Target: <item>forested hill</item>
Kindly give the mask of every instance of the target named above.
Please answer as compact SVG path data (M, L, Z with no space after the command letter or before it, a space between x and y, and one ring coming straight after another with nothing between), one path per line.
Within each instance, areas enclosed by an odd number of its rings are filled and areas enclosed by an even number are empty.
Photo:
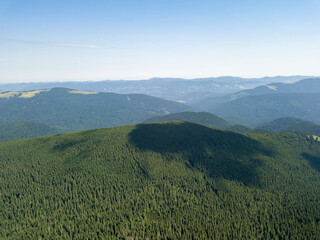
M225 120L213 114L205 112L181 112L179 113L174 113L162 116L158 116L150 118L144 121L144 123L160 122L169 121L185 121L192 122L205 125L223 129L228 127L232 125Z
M39 136L51 135L66 132L67 130L68 129L57 128L48 126L44 124L38 123L34 123L22 121L18 121L14 122L5 124L0 124L0 142L10 141L19 139L28 138L41 137Z
M291 128L303 122L304 122L304 120L293 117L286 117L284 118L279 118L274 120L270 122L265 123L258 126L257 128L266 130L270 131L274 131L276 132L281 131L285 131L289 128Z
M53 88L55 89L37 90L26 92L8 92L0 94L0 123L6 123L16 121L26 121L42 123L52 126L56 126L66 128L72 130L82 130L138 123L153 116L162 115L174 112L179 112L193 110L184 104L139 94L127 94L127 95L111 93L104 93L85 91L80 91L63 88Z
M296 118L292 117L285 117L287 118L282 118L276 119L268 123L262 124L256 128L267 130L270 131L277 131L275 132L282 131L297 131L310 134L320 134L320 125L315 124L311 122Z
M187 122L165 122L154 124L144 124L78 132L0 144L0 187L1 191L0 212L0 238L11 239L168 239L320 239L320 145L319 138L296 133L275 133L244 135L228 131L223 131Z

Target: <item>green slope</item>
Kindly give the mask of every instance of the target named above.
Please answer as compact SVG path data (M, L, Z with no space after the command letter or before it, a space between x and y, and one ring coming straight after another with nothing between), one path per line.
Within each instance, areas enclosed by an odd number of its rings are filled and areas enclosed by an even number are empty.
M262 129L270 131L278 132L279 131L285 131L289 128L291 128L303 122L303 120L301 119L296 118L292 117L287 117L283 118L279 118L267 123L262 124L257 127L258 129Z
M65 129L59 128L47 126L47 125L39 123L34 123L22 121L18 121L14 122L5 124L0 124L0 141L4 142L7 141L18 140L16 139L32 138L37 137L62 133L68 131Z
M287 118L282 118L276 119L268 123L263 124L258 127L260 129L277 132L282 131L296 131L304 133L313 134L320 134L320 125L318 125L308 121L304 121L304 120L291 117L285 117Z
M173 112L178 112L191 110L191 108L180 103L165 100L141 94L130 94L124 95L120 94L79 91L62 88L56 88L43 91L19 92L12 92L0 94L0 123L6 123L20 120L25 121L44 123L50 126L57 126L73 130L82 130L137 123L153 116L162 115Z
M166 122L164 123L135 125L65 134L0 144L0 187L1 191L0 212L0 238L15 239L191 239L320 239L320 142L304 135L296 133L276 133L245 135L215 129L191 123L181 122Z
M179 113L174 113L163 116L158 116L150 118L144 121L144 123L162 122L167 121L185 121L192 122L205 125L223 129L229 127L230 125L228 122L221 118L213 114L205 112L181 112Z

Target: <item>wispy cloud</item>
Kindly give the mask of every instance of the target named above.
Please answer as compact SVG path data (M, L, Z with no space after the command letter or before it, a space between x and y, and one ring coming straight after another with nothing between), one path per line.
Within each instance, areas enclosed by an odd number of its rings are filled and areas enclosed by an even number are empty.
M47 43L47 45L52 46L70 47L74 47L89 48L106 48L103 46L99 45L83 44L66 43L54 42L50 43Z
M36 41L26 40L16 39L4 38L0 38L0 41L4 41L20 43L26 44L39 45L49 46L60 47L69 47L88 48L96 48L94 49L102 48L106 48L105 46L92 44L84 44L76 43L58 42L48 42Z

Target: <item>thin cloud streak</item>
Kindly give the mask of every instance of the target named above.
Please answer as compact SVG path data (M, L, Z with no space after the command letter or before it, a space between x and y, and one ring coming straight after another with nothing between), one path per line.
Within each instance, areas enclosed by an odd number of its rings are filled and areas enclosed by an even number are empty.
M14 39L0 38L0 41L4 41L20 43L26 44L39 45L45 46L62 47L71 47L86 48L99 49L106 48L106 47L101 45L87 44L70 43L60 42L48 42L34 41L26 40Z
M104 46L98 45L82 44L65 43L63 43L55 42L57 43L52 42L54 43L47 43L48 46L54 46L69 47L74 47L89 48L105 48Z

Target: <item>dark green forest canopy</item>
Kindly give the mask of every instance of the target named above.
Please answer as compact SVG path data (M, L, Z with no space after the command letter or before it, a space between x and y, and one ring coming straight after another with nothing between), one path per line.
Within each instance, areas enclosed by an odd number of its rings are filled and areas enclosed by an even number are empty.
M135 125L64 134L0 144L0 234L0 238L17 239L170 239L320 239L320 143L315 137L296 133L240 134L233 132L220 130L186 122L166 122L164 123Z

